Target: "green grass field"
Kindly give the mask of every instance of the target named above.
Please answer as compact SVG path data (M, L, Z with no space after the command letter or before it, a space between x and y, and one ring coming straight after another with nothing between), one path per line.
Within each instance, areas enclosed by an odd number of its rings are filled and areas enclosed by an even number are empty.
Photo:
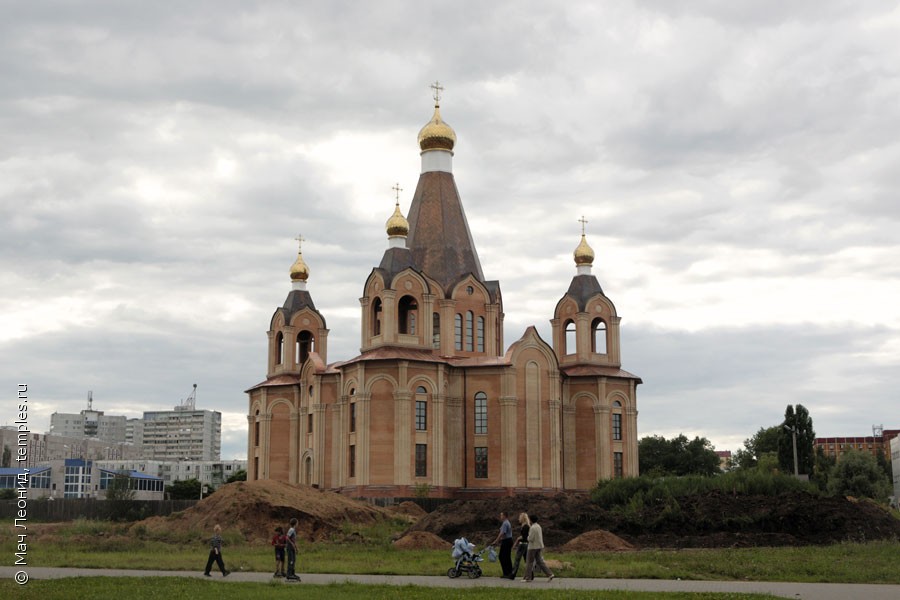
M26 586L19 586L11 581L0 581L0 595L5 598L15 598L49 600L104 599L176 600L186 598L193 600L242 600L248 598L330 600L375 600L401 598L412 600L433 600L438 595L444 600L517 599L585 600L600 598L614 600L760 600L774 597L766 595L708 593L655 593L612 591L593 591L481 588L433 588L410 586L361 585L357 584L313 585L304 584L290 585L279 583L265 584L156 577L143 579L98 577L57 580L30 581Z
M558 577L682 579L687 580L749 580L847 583L900 583L900 569L896 569L897 541L864 543L848 543L826 546L730 549L647 550L628 552L565 553L548 550L545 557L561 561L566 568L557 569ZM128 526L96 521L77 521L47 535L29 536L28 559L32 566L201 571L207 558L207 549L204 543L186 534L180 539L165 541L129 531ZM375 528L359 530L356 543L325 542L301 544L298 571L309 573L361 573L389 575L439 575L445 573L451 562L448 550L398 550L388 541L398 528L381 525ZM235 571L270 572L274 570L274 558L270 546L246 544L237 532L226 532L223 555L229 569ZM0 544L0 551L12 557L16 532L10 527ZM486 575L499 575L499 564L485 563Z
M843 544L833 546L733 549L647 550L628 552L563 553L548 550L546 558L560 561L564 567L555 569L557 577L780 581L846 583L900 583L900 570L896 569L897 541ZM21 587L10 581L0 581L1 597L36 598L172 598L237 598L254 597L279 598L289 593L291 598L394 598L401 594L405 598L457 598L521 598L539 594L544 598L652 598L660 595L625 592L576 592L569 590L406 588L346 584L338 586L299 586L170 578L123 579L95 577L49 581L36 579ZM208 550L196 533L178 532L176 538L160 539L143 530L132 531L128 525L91 521L78 521L61 527L57 526L42 532L39 526L29 531L28 565L34 567L64 567L201 571L205 565ZM399 550L390 545L391 536L404 527L401 523L383 523L373 528L353 530L353 543L336 541L301 544L298 573L410 575L443 575L451 564L449 550ZM229 570L269 573L275 568L272 550L268 545L248 545L237 532L225 532L224 559ZM664 598L746 598L762 596L672 593ZM10 526L0 545L0 551L13 556L16 531ZM499 564L484 563L486 576L499 576Z

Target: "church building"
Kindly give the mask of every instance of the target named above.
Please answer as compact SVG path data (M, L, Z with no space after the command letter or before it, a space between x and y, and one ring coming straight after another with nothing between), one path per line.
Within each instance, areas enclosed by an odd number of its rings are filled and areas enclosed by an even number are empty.
M355 497L411 497L419 495L448 498L497 497L515 494L589 490L601 479L638 475L636 387L642 379L621 369L619 315L592 272L594 254L583 232L574 253L575 273L550 316L553 338L546 342L532 325L507 349L503 334L504 310L499 281L485 278L451 168L457 135L441 116L436 93L433 118L418 133L422 169L407 217L402 214L398 203L386 224L387 248L362 286L360 354L344 361L328 362L327 309L320 311L313 302L309 269L300 250L289 274L293 285L283 305L274 311L268 333L267 379L249 389L248 477L314 485Z

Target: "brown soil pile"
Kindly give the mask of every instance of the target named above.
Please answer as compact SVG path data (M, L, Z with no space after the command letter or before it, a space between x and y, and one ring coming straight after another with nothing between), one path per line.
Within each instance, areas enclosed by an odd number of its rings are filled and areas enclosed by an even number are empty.
M621 551L634 550L633 546L616 535L604 530L593 530L580 535L574 538L558 549L563 552L576 551Z
M417 550L422 549L449 550L452 546L452 544L431 533L422 531L410 531L397 540L393 542L394 547L400 549L408 549Z
M393 506L386 507L388 510L394 513L405 516L414 522L423 516L427 514L427 512L417 504L411 501L405 501L401 503Z
M648 506L639 511L607 510L595 504L585 495L521 496L496 499L458 501L443 506L422 518L410 527L410 531L427 531L449 541L462 535L479 544L496 538L500 523L496 515L502 510L509 514L515 533L518 529L515 518L521 511L539 515L546 546L562 550L567 543L587 532L604 529L637 548L738 547L830 544L840 542L900 538L900 522L885 509L869 501L851 501L845 498L820 497L802 492L785 493L775 497L711 492L701 495L680 497Z
M219 524L226 531L239 531L247 542L253 544L268 544L275 527L280 525L287 531L289 519L298 518L297 533L299 538L311 541L326 539L339 534L348 524L369 525L391 517L390 512L338 494L309 487L270 480L259 480L248 482L236 482L222 486L214 493L187 510L165 517L155 517L136 523L132 528L142 528L155 536L165 538L167 534L179 534L183 536L185 532L197 532L198 538L210 537L214 525Z

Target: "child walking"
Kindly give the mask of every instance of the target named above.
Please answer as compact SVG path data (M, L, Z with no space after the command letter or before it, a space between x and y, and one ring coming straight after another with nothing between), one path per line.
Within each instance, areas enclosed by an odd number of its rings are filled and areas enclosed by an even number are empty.
M286 537L281 526L275 527L275 532L271 541L271 545L274 546L276 567L274 575L276 578L285 576L284 570L286 539Z
M206 577L211 577L210 573L213 562L215 561L222 573L223 577L229 575L230 572L226 570L222 557L222 548L221 527L217 523L214 528L214 534L210 540L210 551L204 574Z
M290 518L290 527L286 536L287 566L287 573L285 579L288 581L295 581L299 582L300 578L295 573L296 556L298 548L296 542L296 530L295 528L298 522L297 518Z

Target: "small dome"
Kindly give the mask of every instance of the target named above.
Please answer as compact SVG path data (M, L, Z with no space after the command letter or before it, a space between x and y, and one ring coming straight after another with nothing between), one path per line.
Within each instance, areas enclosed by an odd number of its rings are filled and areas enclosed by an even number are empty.
M398 202L395 206L395 210L390 218L386 221L386 228L388 236L407 236L409 232L409 223L400 210Z
M574 259L577 266L584 265L591 266L595 257L594 250L588 245L584 234L582 234L581 241L574 252Z
M292 281L307 281L309 274L309 269L302 257L302 252L298 250L298 254L297 258L290 269L290 277Z
M433 117L420 131L418 135L418 142L422 151L434 149L441 149L453 151L456 141L456 136L454 130L442 120L439 110L439 105L436 103Z

